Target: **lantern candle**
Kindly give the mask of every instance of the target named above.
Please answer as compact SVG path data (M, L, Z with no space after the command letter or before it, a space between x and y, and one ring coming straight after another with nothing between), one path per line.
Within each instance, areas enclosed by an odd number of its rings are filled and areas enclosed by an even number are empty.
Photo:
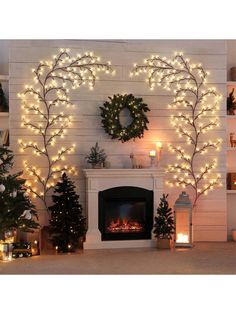
M179 196L179 197L175 203L174 207L175 217L175 246L178 247L192 247L192 204L187 193L186 192L182 192Z
M178 233L177 236L176 242L179 243L189 243L189 239L188 235L180 233Z

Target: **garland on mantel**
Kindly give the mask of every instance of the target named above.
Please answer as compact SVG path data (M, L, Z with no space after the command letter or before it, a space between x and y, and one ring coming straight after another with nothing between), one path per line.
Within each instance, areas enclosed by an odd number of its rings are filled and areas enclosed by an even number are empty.
M117 139L123 142L129 141L130 139L141 138L144 136L144 131L148 129L147 125L149 122L147 117L145 113L150 110L147 105L148 104L143 103L143 98L136 98L133 94L129 94L121 95L117 94L112 97L108 97L111 101L106 101L103 105L103 107L100 107L103 127L106 133L110 135L112 139ZM129 110L132 120L131 124L126 127L122 126L120 119L120 112L125 108Z

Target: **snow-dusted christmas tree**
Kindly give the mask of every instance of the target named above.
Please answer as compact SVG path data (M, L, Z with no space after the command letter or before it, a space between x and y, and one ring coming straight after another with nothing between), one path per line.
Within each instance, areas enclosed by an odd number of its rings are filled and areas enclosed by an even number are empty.
M7 147L3 146L4 147L0 147L0 240L5 240L5 233L16 230L20 230L24 232L32 232L40 225L36 222L37 214L34 205L32 204L27 192L25 185L24 187L25 180L21 178L22 172L19 172L14 174L10 173L13 166L13 154L11 150Z

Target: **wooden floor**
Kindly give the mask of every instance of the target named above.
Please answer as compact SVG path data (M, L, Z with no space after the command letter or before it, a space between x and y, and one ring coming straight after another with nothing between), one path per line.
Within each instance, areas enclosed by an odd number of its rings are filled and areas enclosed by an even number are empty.
M155 249L124 249L102 250L91 250L73 254L61 254L57 255L51 254L46 254L29 258L18 259L11 262L0 262L0 274L236 274L236 242L229 242L227 243L196 243L193 249L189 249L167 250L159 251Z

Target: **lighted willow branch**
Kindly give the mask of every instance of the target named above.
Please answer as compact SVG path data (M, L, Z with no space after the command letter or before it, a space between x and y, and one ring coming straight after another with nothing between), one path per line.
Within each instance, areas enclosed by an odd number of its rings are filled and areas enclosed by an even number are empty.
M175 110L177 114L171 116L171 123L180 138L184 138L189 147L188 149L184 148L179 145L169 145L169 149L175 154L179 162L168 166L167 171L174 174L173 179L167 182L170 186L175 185L184 188L188 186L192 188L194 192L194 206L201 195L206 194L216 186L222 185L220 178L220 174L209 174L217 165L217 159L213 158L199 168L199 157L207 153L208 149L219 150L222 139L211 140L205 141L204 136L207 132L219 127L219 122L215 112L219 109L219 103L221 96L216 92L215 88L210 88L206 86L208 73L204 70L201 64L192 64L189 59L185 58L182 53L176 53L174 59L168 60L164 57L154 56L148 59L144 60L145 65L136 65L130 76L137 75L144 72L147 76L147 82L152 90L158 85L163 87L168 90L173 90L174 94L174 98L172 103L168 107ZM183 113L178 111L183 109Z
M18 140L22 151L29 150L37 156L43 159L43 164L46 169L46 173L42 173L42 169L30 163L30 159L24 161L24 166L30 176L35 180L33 185L30 179L27 182L28 189L36 197L42 200L47 209L47 196L49 192L55 184L55 181L64 170L70 173L76 173L76 169L72 166L68 167L64 163L67 154L72 153L75 148L75 144L68 147L61 147L58 142L59 149L55 153L52 147L56 145L58 139L63 137L72 122L72 117L66 113L58 112L57 106L63 107L68 113L73 104L70 101L69 94L71 89L76 89L83 85L87 85L92 90L98 77L96 76L98 71L109 73L114 73L109 62L105 63L101 62L99 57L94 56L92 53L79 54L75 57L71 57L69 53L69 49L60 49L59 53L53 57L52 61L41 61L36 69L31 70L34 74L34 85L25 87L24 93L18 95L22 100L22 107L25 111L25 115L22 118L22 127L26 127L37 135L37 141L31 141L25 142L21 139ZM35 115L41 119L41 122L36 122L32 115ZM39 189L35 188L38 184Z

